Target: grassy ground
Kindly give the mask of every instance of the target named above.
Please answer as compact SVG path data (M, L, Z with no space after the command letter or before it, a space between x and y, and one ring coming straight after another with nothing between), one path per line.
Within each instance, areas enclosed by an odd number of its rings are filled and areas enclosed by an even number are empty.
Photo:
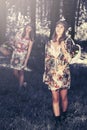
M28 84L27 88L25 89L19 90L18 81L14 78L13 74L12 69L0 68L0 130L57 130L54 128L54 124L52 110L51 92L49 91L47 87L42 81L42 77L44 65L44 45L45 41L43 39L41 42L39 38L36 42L38 44L34 44L31 55L29 66L32 70L31 72L25 72L25 78ZM72 80L71 84L71 88L69 91L69 96L68 94L69 100L68 115L66 120L62 123L61 127L60 124L57 129L60 130L86 130L87 128L87 67L83 67L83 66L79 64L77 65L70 65L71 71Z
M25 72L25 77L28 83L28 85L26 89L19 90L18 88L18 84L16 80L13 75L12 70L10 70L2 68L0 71L0 130L55 130L54 127L54 123L52 117L51 95L51 94L49 90L48 90L46 85L43 84L42 79L42 73L41 73L37 71L33 70L30 72ZM87 68L79 66L80 65L77 66L73 65L75 66L71 66L71 73L72 77L71 88L69 91L69 102L68 115L66 121L64 122L63 123L61 127L59 126L58 130L86 130L87 128L87 80L86 81L87 73Z

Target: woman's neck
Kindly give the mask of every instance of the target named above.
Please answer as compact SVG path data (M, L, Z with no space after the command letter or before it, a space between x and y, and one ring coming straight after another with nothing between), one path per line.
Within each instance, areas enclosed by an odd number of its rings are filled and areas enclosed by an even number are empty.
M58 43L60 39L60 36L59 37L58 35L56 39Z
M26 33L25 38L28 38L29 40L29 33Z

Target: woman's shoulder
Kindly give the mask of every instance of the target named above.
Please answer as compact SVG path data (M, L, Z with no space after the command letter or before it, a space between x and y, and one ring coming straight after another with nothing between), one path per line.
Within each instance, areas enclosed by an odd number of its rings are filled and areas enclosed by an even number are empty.
M48 43L48 45L52 45L53 44L53 40L49 40Z
M52 40L50 40L44 45L49 46L52 44Z
M22 32L17 32L15 37L17 38L21 38L22 36Z

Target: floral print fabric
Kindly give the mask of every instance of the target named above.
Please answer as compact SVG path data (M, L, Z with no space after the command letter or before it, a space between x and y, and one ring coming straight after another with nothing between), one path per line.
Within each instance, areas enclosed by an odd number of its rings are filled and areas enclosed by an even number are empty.
M15 69L20 70L24 67L24 63L26 58L27 53L29 44L29 40L25 39L26 38L21 38L21 34L19 34L16 36L16 40L14 46L14 50L12 56L11 63L11 67L13 67Z
M72 49L73 51L72 47L74 46L70 46L70 44L68 48L68 44L65 42L64 48L62 48L61 44L58 49L56 50L58 51L55 51L52 45L52 42L54 41L50 41L47 45L46 43L45 50L45 71L43 77L43 81L46 82L44 83L48 85L49 89L54 90L65 88L70 88L70 82L71 80L70 75L69 64L73 56ZM67 52L65 53L64 54L64 49ZM66 55L68 56L65 56Z

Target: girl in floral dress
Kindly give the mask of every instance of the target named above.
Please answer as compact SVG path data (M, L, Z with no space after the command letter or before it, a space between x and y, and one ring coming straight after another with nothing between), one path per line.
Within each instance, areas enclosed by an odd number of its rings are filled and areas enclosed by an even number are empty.
M17 78L19 81L19 85L20 87L24 86L24 68L27 66L28 60L30 56L31 51L33 43L33 42L32 27L28 24L27 24L24 29L22 33L17 33L15 38L14 47L14 48L11 61L11 67L14 68L14 74Z
M52 94L52 103L54 115L57 124L61 120L60 105L60 97L61 99L62 111L62 115L63 119L65 119L68 105L68 100L67 93L68 95L68 90L70 87L70 80L71 82L70 74L70 70L69 65L71 61L74 56L74 46L72 40L73 39L68 39L67 41L66 32L68 28L66 21L58 21L56 25L54 33L51 41L48 42L45 47L45 69L43 77L43 81L47 84L49 89L51 90Z

